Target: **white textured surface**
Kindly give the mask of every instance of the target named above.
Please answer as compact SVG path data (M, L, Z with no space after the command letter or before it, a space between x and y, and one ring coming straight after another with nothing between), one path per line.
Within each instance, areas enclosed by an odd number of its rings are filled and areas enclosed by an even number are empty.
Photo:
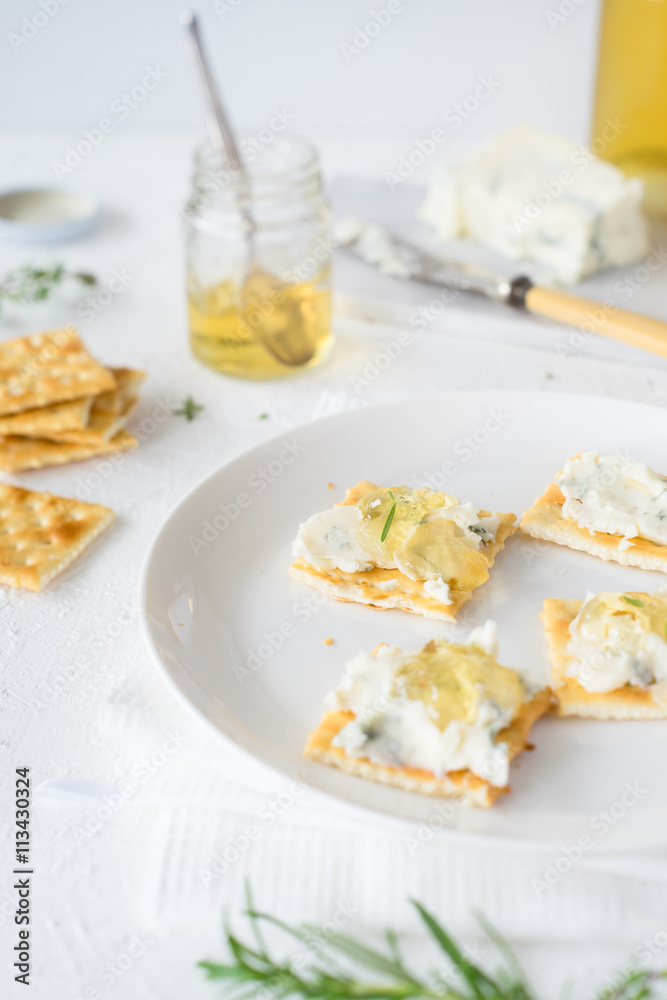
M618 857L592 852L540 897L529 886L551 859L452 847L439 838L412 854L399 835L300 794L271 822L268 818L284 784L234 753L188 714L159 680L140 635L136 594L139 568L151 537L170 509L203 476L250 445L319 415L380 401L459 388L494 387L584 391L665 405L667 362L591 337L573 354L557 353L570 332L471 301L458 300L422 334L406 323L411 311L432 301L433 290L403 287L343 260L336 275L341 297L336 355L320 372L280 383L257 385L223 379L199 366L188 354L183 300L182 239L177 209L186 192L190 138L115 137L83 165L71 183L103 198L107 222L97 235L62 252L68 263L93 269L104 283L116 268L132 278L96 320L81 323L83 337L97 356L111 364L132 364L150 371L133 427L192 393L207 408L192 424L174 416L164 420L107 477L104 465L89 498L115 508L118 521L62 578L40 595L13 592L0 594L3 886L0 895L0 955L4 996L24 996L4 986L12 944L9 835L12 768L30 765L34 783L49 782L34 802L34 984L30 995L37 1000L76 998L190 1000L216 995L193 966L198 957L221 955L219 928L223 905L239 909L243 877L251 876L260 905L293 920L329 921L342 904L355 910L346 928L356 933L391 923L407 932L418 930L405 899L416 895L458 933L472 934L471 906L478 906L518 945L545 996L557 996L566 972L600 981L608 969L624 964L632 949L664 927L667 866L661 856ZM63 138L5 141L0 151L0 184L49 177L49 162L65 142ZM9 481L68 494L96 470L93 462L14 477ZM222 876L205 886L198 871L251 824L261 835ZM72 315L72 308L43 306L3 323L3 337L17 336ZM667 317L664 266L634 294L631 306ZM150 942L118 976L100 969L123 954L134 934ZM403 328L414 334L397 359L375 377L373 366ZM358 148L329 148L328 162L355 164ZM33 255L3 246L0 256L2 270ZM590 285L601 297L614 295L615 274ZM159 750L170 736L184 742L162 762ZM348 184L339 198L351 200Z

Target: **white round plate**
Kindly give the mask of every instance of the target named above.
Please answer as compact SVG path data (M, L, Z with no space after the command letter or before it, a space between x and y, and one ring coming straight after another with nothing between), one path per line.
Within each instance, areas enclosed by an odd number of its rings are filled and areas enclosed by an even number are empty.
M142 582L146 635L163 672L190 705L226 738L279 773L300 773L320 792L380 813L416 836L422 823L444 828L452 835L488 838L519 846L613 848L663 843L667 832L667 721L611 722L550 718L540 720L531 733L535 751L523 754L511 770L512 793L489 810L454 808L445 801L383 787L304 760L300 755L308 734L319 722L325 693L337 684L347 659L384 641L410 650L438 635L465 637L471 627L491 617L498 622L501 662L546 677L548 663L539 614L545 597L582 598L589 590L654 590L663 584L663 575L625 568L561 547L514 535L497 560L489 580L463 608L456 627L398 611L382 611L327 599L288 576L292 542L300 522L344 497L345 488L364 478L386 485L430 485L487 509L522 513L543 490L568 457L583 449L634 454L658 470L667 469L667 411L617 400L563 394L469 392L400 402L334 416L272 439L219 469L191 492L163 525L148 556Z

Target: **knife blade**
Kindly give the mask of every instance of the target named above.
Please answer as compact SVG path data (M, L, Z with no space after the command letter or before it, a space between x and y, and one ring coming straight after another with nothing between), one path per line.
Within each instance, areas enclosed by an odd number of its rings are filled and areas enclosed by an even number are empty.
M667 358L667 323L621 309L612 304L576 296L562 290L535 285L525 274L509 279L477 265L443 260L378 225L347 219L338 223L334 230L334 239L337 246L352 253L384 273L403 279L480 295L497 302L593 333L608 337Z

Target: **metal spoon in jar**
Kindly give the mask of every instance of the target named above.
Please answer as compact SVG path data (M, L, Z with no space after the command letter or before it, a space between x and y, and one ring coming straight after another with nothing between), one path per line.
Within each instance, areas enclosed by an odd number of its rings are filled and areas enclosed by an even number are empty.
M309 362L315 354L315 343L303 322L271 324L272 328L268 329L267 318L276 316L276 306L284 299L286 286L276 277L259 268L256 261L255 245L256 223L251 210L251 185L230 124L216 90L210 70L204 56L195 15L189 11L183 11L179 17L185 32L186 46L203 99L203 107L209 138L214 149L235 179L239 196L239 206L246 228L249 256L248 272L241 293L241 301L245 303L249 316L252 309L262 320L246 322L245 327L254 339L282 364L297 367Z

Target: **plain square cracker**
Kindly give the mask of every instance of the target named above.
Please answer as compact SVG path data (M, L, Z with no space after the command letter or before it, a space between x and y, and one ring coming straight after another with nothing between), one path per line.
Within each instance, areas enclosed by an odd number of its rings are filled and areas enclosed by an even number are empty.
M619 548L624 538L603 532L590 532L562 514L562 508L565 498L557 484L553 482L523 515L518 530L534 538L555 543L588 553L606 561L614 561L622 565L663 572L667 572L667 547L639 537L632 540L632 544L626 548Z
M570 638L569 626L581 609L582 601L551 598L545 600L541 617L544 624L552 667L552 679L550 685L558 704L558 714L562 716L573 716L603 719L667 719L667 682L652 685L646 689L626 687L606 693L589 692L574 678L566 676L566 671L572 659L566 649ZM638 599L645 595L630 593Z
M116 388L95 397L87 426L83 428L41 435L51 440L84 445L96 445L109 441L126 423L138 402L138 391L145 377L146 372L124 368L110 368L117 384Z
M82 445L66 442L57 442L44 439L35 439L15 436L0 438L0 470L15 472L46 467L132 449L138 444L136 437L121 429L110 441L94 445Z
M452 771L438 778L429 770L405 766L398 768L377 764L366 758L358 758L348 755L342 748L333 746L332 741L341 729L356 716L350 711L326 711L319 725L310 735L304 753L307 758L336 768L354 776L404 790L431 796L461 798L467 806L489 807L501 796L511 791L509 786L495 786L485 779L467 769ZM497 735L496 742L507 742L509 761L514 760L528 745L528 735L535 721L551 707L551 692L545 688L523 703L513 721Z
M16 414L0 417L0 435L15 435L31 437L45 437L52 433L57 433L67 430L80 430L86 427L95 398L93 395L81 398L28 410Z
M16 588L23 588L38 591L72 562L114 519L114 512L108 508L46 493L27 490L0 483L0 583Z
M460 609L473 595L473 590L457 590L454 586L449 594L453 599L451 605L444 605L426 593L423 588L423 581L414 581L396 569L382 569L375 567L367 571L355 573L347 573L336 568L322 569L313 566L300 556L291 566L289 572L292 577L307 583L328 596L338 600L362 604L381 609L400 609L432 619L453 620ZM496 555L503 549L506 539L516 531L515 514L501 514L495 541L483 549L490 569L493 565ZM335 506L355 505L362 497L380 488L375 484L364 480L347 490L345 500ZM392 591L383 590L378 584L386 581L396 581L399 585ZM479 510L482 515L491 513Z
M96 395L115 387L115 380L110 372L89 354L73 328L65 328L0 343L0 416L85 396Z

